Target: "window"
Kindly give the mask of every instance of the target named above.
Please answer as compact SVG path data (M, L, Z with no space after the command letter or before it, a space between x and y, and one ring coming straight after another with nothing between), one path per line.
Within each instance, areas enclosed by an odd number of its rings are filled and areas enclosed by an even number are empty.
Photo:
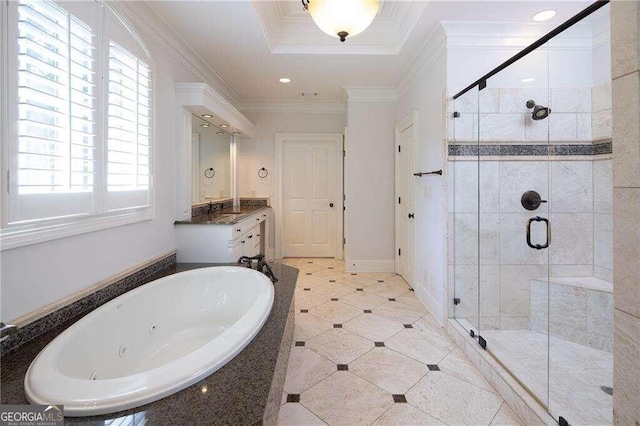
M7 84L2 106L8 112L4 115L3 152L7 159L2 212L2 245L3 249L151 217L152 161L152 127L151 74L146 51L130 29L105 5L94 2L56 2L48 0L20 0L16 2L3 2L2 25L9 35L3 34L3 73Z

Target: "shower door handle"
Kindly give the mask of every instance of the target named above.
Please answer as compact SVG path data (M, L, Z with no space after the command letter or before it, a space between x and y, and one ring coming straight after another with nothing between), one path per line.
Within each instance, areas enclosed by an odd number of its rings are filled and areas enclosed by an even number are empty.
M527 223L526 232L526 239L528 246L534 249L539 250L543 249L548 248L551 238L551 234L549 224L549 220L539 216L535 216L537 217L530 218ZM545 222L546 228L546 241L544 245L536 244L531 243L531 226L532 222Z

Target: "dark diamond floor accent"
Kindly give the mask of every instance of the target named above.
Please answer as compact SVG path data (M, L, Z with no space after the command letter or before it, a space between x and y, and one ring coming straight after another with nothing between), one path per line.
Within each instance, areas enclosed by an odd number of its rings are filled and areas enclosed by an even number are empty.
M301 309L300 312L303 313L307 313L310 311L307 309Z
M385 346L384 342L374 342L375 347L385 347Z
M337 364L337 370L340 371L348 371L348 365L346 364Z
M337 281L335 280L329 280L330 283L334 283Z
M342 324L333 324L333 328L342 328Z
M312 275L312 273L306 273L306 275Z
M305 346L305 342L303 341L296 341L294 346L301 347Z
M351 275L355 275L354 276L358 274L356 273L351 273Z
M404 326L404 328L413 328L413 325L409 324L403 324Z
M333 267L328 267L328 269L332 270L335 268Z
M434 364L428 364L427 366L430 371L441 371L438 365Z
M303 288L304 291L311 291L311 289L309 288Z
M396 299L394 298L388 298L388 301L396 301Z
M299 403L300 401L300 394L288 394L287 397L287 402L290 403Z
M372 310L364 310L364 313L372 313Z
M407 401L405 395L399 394L394 394L393 397L395 403L407 403Z
M331 298L331 301L337 301L340 299L336 298Z
M377 280L378 283L382 283L385 281L383 280Z
M357 288L356 291L363 291L363 289L361 288Z
M309 264L313 264L313 262L312 261L308 261Z

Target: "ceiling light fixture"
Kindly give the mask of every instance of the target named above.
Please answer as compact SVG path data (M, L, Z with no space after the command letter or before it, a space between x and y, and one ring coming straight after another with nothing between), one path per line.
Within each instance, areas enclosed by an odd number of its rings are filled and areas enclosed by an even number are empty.
M201 124L201 127L205 128L209 128L211 126L208 124Z
M520 81L523 83L527 83L535 81L535 78L524 78Z
M546 10L535 14L532 19L534 20L532 21L540 22L548 20L556 16L556 11L552 10Z
M316 24L322 31L332 36L340 38L341 43L345 41L347 36L354 36L365 30L371 23L375 17L380 7L379 0L302 0L303 8L308 11Z
M209 114L202 114L202 117L205 118L213 118L213 115Z
M226 124L221 124L220 127L223 128L227 128L230 127Z
M291 81L291 79L290 78L282 77L281 79L280 77L278 81L281 83L290 83Z

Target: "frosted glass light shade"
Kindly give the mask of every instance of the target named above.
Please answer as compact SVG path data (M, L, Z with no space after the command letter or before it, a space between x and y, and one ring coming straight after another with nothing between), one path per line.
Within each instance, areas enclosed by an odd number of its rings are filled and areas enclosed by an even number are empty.
M340 37L343 42L347 35L351 37L360 33L366 29L371 23L379 10L379 0L310 0L308 6L308 10L317 26L324 32L335 37Z

